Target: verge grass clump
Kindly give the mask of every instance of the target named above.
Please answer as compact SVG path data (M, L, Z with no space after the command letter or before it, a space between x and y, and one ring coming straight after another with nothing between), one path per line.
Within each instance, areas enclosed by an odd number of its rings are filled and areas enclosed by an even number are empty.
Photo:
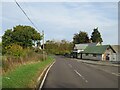
M35 52L34 48L23 48L20 46L16 44L13 44L8 47L7 48L7 52L4 56L3 54L2 61L2 68L3 72L6 72L10 70L15 68L17 66L24 64L33 62L42 61L44 56L46 59L47 55L46 58L44 55L37 52Z
M22 65L15 69L10 72L8 72L3 75L2 82L3 88L34 88L35 84L36 86L37 80L37 79L45 67L53 62L55 60L51 57L48 57L47 59L41 62L37 62L29 64L23 65Z

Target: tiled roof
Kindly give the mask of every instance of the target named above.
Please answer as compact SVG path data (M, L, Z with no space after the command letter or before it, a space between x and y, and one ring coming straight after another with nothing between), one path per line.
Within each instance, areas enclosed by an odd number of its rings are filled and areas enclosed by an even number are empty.
M109 47L115 52L110 45L102 45L98 46L90 46L86 47L86 49L81 53L86 53L99 54L103 54L108 47Z
M83 50L88 46L96 46L98 44L96 43L88 43L84 44L75 44L74 50L75 49L79 50Z
M112 47L115 51L120 53L120 45L112 45Z

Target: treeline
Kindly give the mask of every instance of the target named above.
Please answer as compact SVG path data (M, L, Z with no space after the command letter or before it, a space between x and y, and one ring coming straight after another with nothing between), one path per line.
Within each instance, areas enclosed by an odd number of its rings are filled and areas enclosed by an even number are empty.
M51 40L46 41L45 46L45 50L47 53L54 54L58 54L62 55L66 54L70 54L73 50L75 44L88 43L99 43L97 42L102 43L103 42L100 32L99 33L98 28L94 28L90 38L89 37L87 32L81 31L78 33L74 34L73 39L73 41L71 42L64 40L59 41Z
M45 51L50 54L61 54L59 55L70 54L72 52L73 48L73 43L65 40L58 41L52 40L48 40L47 42L46 40L45 47Z
M30 26L25 26L19 25L15 27L12 28L14 29L9 29L5 31L4 35L2 37L2 54L8 54L6 53L10 54L9 50L13 47L11 46L18 47L19 49L22 48L24 49L25 48L30 48L34 45L35 45L39 46L40 44L40 40L42 39L42 35L39 35L41 34L37 32L34 28Z
M96 28L94 28L90 38L89 37L87 32L81 31L78 33L74 34L73 41L74 44L87 43L93 43L91 42L95 43L99 43L97 42L102 43L103 41L103 40L99 31L98 32L98 27Z

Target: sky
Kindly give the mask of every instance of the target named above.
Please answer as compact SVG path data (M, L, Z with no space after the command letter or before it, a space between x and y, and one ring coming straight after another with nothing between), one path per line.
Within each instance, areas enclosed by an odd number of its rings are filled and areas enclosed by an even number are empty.
M113 44L118 44L118 3L116 2L93 2L87 2L89 0L86 0L86 2L46 2L38 2L38 0L34 2L27 1L27 0L24 2L18 2L25 11L30 18L34 23L39 30L37 31L42 32L42 30L44 30L45 36L45 40L60 40L65 39L69 41L72 41L72 39L75 33L77 33L80 31L84 31L88 33L89 37L90 37L92 32L95 27L98 27L99 31L100 32L103 39L103 44L110 44L115 45ZM2 23L1 21L0 22L2 25L2 31L0 32L0 36L4 34L5 30L10 29L17 25L29 25L34 27L15 3L13 0L10 1L12 2L8 2L5 0L6 1L2 2L2 15L0 12L0 19L2 19ZM0 7L1 9L1 4ZM16 0L18 1L20 0Z

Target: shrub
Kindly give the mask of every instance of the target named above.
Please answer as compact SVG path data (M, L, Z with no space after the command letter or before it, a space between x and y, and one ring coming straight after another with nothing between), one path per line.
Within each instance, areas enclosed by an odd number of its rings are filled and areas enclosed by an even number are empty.
M19 45L15 44L12 44L6 47L7 51L7 54L10 55L14 56L18 58L24 55L24 53L22 52L24 52L23 48Z
M28 63L31 62L42 61L47 58L47 56L45 52L43 56L43 54L42 50L41 50L37 48L36 49L32 48L23 48L19 45L15 44L12 44L10 45L5 48L7 52L2 59L2 68L4 72L7 72L9 70L13 69L13 68L18 66L22 64L24 64L28 62Z

